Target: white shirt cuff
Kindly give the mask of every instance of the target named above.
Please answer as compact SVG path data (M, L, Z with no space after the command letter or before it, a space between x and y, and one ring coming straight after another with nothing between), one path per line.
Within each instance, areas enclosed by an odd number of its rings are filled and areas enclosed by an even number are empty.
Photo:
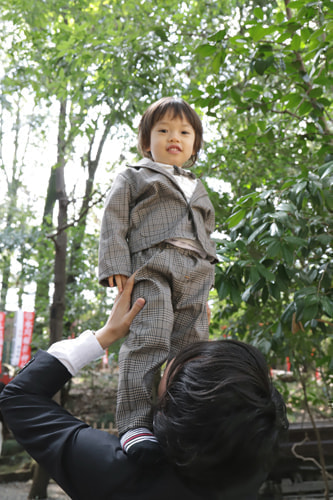
M92 331L88 330L79 335L80 336L73 339L63 340L55 343L51 345L47 352L57 358L68 370L71 374L73 376L77 374L81 368L104 355L104 351Z

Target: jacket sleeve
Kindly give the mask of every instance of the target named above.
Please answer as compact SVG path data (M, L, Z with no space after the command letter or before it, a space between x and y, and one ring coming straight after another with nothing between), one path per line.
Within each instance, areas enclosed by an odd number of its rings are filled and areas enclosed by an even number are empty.
M131 192L129 184L123 174L119 174L113 184L110 192L106 200L104 212L102 220L99 247L99 282L104 286L108 286L108 277L119 274L130 276L132 272L131 267L131 261L127 238L128 236L131 196Z
M0 396L0 408L6 422L17 440L37 462L41 464L50 475L72 499L87 500L110 497L110 493L120 491L129 480L129 475L136 475L122 451L117 437L90 427L70 414L51 398L70 377L68 370L53 356L44 351L38 351L35 357L3 390Z

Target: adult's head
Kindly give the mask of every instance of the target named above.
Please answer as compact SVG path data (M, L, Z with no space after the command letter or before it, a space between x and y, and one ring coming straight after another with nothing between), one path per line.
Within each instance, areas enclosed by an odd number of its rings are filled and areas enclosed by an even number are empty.
M152 159L150 148L151 140L151 133L153 128L156 123L161 121L166 115L174 119L179 118L188 122L194 131L195 137L193 147L193 153L189 162L189 166L195 163L199 151L202 146L203 138L203 130L201 121L198 115L192 107L187 102L180 98L176 97L164 97L150 105L143 115L139 124L138 139L138 148L140 153L145 157Z
M253 346L233 340L201 342L188 346L174 360L167 374L166 389L160 400L155 412L154 423L154 432L170 461L176 465L184 477L194 481L209 484L214 488L223 488L243 482L251 481L255 476L264 479L272 465L282 431L288 428L285 405L280 395L272 384L266 362L262 354Z

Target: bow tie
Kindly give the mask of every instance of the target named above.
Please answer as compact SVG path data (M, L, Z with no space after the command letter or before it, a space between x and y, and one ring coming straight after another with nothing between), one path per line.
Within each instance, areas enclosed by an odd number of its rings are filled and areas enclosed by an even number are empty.
M196 178L195 174L191 172L179 167L174 165L173 167L174 169L174 174L177 175L182 175L189 178L194 179Z

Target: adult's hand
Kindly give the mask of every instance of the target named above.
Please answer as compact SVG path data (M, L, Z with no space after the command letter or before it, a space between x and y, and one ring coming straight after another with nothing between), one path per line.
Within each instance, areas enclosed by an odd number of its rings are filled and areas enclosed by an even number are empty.
M127 335L130 325L134 318L140 311L144 307L145 301L143 298L138 298L131 308L130 306L131 302L131 294L134 286L135 274L133 274L126 282L123 292L117 296L110 315L105 325L94 333L96 337L103 349L107 348L117 340Z

